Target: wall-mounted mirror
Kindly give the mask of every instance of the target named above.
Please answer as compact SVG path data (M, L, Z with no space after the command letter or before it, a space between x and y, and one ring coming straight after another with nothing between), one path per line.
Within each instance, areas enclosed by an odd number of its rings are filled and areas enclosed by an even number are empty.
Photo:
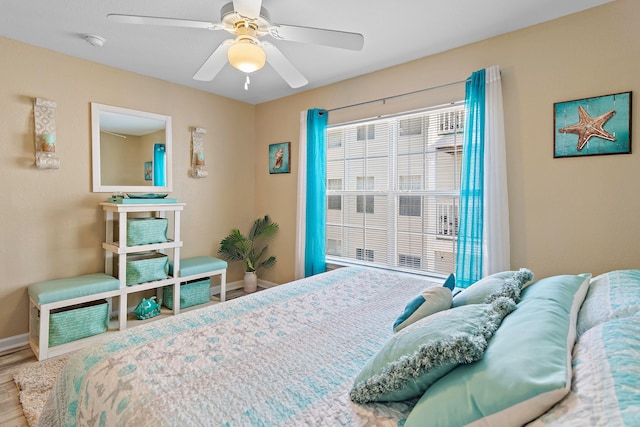
M159 193L172 191L172 140L171 117L163 115L101 104L91 103L92 141L93 192L130 192Z

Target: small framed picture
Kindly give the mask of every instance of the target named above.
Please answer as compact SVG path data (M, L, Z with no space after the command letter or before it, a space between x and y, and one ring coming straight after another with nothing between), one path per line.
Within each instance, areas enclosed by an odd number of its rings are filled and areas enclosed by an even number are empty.
M554 104L554 158L614 154L631 154L631 92L625 92L616 94L557 103Z
M144 177L145 181L151 181L153 178L153 172L152 161L146 161L148 162L144 162Z
M283 143L269 144L269 173L271 174L290 173L290 142L285 142Z

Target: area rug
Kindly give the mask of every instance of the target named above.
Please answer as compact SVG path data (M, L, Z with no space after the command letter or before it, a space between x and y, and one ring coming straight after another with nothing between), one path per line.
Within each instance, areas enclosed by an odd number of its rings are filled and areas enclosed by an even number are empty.
M43 409L49 392L67 360L68 356L32 364L18 371L14 376L14 380L20 391L19 397L26 420L30 427L35 427L39 416Z

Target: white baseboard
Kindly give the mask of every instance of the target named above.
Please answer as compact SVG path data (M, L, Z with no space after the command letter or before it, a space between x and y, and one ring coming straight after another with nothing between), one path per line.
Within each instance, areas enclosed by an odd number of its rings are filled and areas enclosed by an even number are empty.
M5 338L0 340L0 353L11 350L16 348L25 346L29 344L29 337L28 333L18 335L14 336Z
M237 281L226 283L226 290L228 291L240 289L244 288L244 280ZM278 284L264 280L258 278L258 287L266 289L273 287L278 286ZM211 295L220 295L220 285L216 285L211 287Z

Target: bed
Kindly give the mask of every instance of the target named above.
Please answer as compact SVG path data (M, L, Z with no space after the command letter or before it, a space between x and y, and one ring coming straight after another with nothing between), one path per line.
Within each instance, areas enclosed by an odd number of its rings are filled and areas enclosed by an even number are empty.
M72 355L58 378L39 419L39 426L103 425L214 426L300 426L520 425L530 421L532 426L567 425L640 425L640 271L630 270L609 273L593 278L589 274L558 276L531 282L519 272L506 272L488 277L450 300L445 310L415 311L410 325L395 333L392 326L419 296L442 292L442 284L409 275L355 267L343 268L243 297L122 331ZM398 342L411 346L416 331L423 338L439 332L440 336L431 347L420 346L417 352L428 358L426 385L398 379L397 370L373 365L390 356L399 367L414 359ZM537 359L544 359L540 371L548 389L529 391L521 398L512 398L515 390L529 387L515 384ZM474 361L455 360L446 351L459 349L462 342L474 350ZM554 335L559 346L535 343ZM422 310L438 298L426 297L418 308ZM550 327L540 320L548 310ZM442 333L452 324L453 332ZM510 353L514 345L521 353ZM509 367L517 372L504 373ZM480 415L467 413L480 410Z

